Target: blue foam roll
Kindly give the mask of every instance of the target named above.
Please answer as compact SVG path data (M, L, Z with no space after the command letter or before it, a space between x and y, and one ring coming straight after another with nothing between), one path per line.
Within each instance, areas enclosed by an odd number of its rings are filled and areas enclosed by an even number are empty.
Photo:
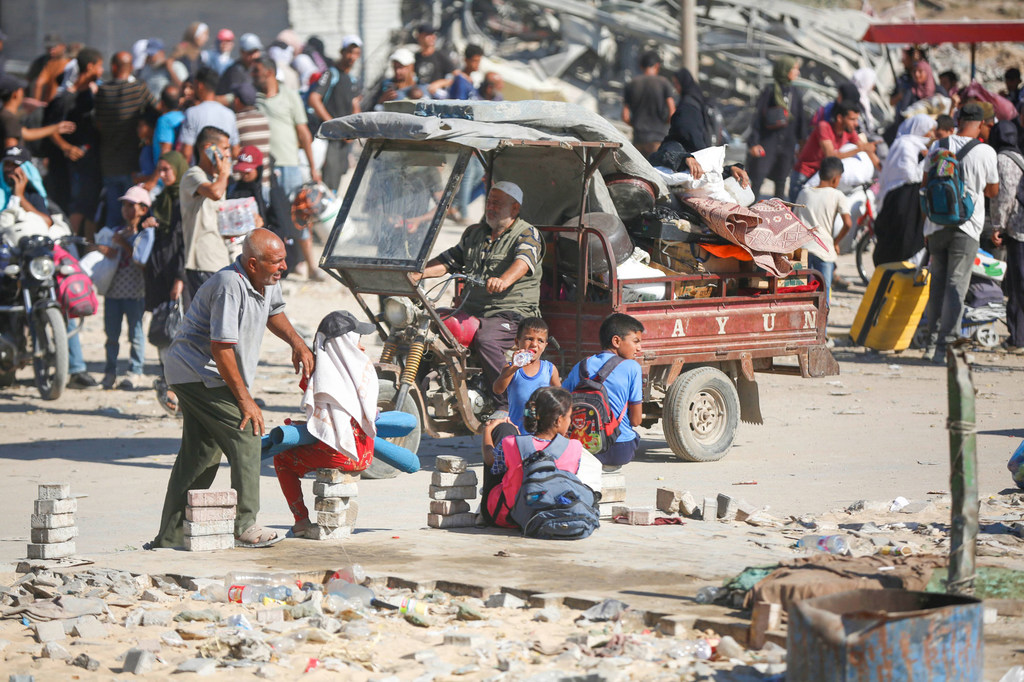
M405 473L414 473L418 471L420 467L419 459L416 454L405 448L378 437L374 438L374 457L386 463Z
M377 430L377 436L385 438L402 437L408 434L417 426L418 421L417 416L399 411L389 411L380 413L375 421L375 425Z
M317 439L309 433L305 423L291 424L274 427L270 432L262 438L261 443L262 452L261 459L271 458L277 454L296 446L316 443Z

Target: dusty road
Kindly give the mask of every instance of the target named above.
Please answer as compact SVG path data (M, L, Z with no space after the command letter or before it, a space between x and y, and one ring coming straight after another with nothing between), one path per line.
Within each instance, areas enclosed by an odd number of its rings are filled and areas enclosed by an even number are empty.
M480 469L479 444L472 438L425 440L420 452L424 471L391 480L361 482L358 531L348 542L330 543L291 540L258 553L240 550L201 556L173 551L145 552L138 549L155 534L167 476L179 444L180 424L158 408L152 391L70 391L52 404L38 399L26 370L14 388L0 392L0 422L6 435L0 450L6 477L0 508L0 570L10 571L25 552L32 504L38 482L70 481L79 501L78 553L102 565L149 573L172 572L213 577L238 567L317 572L356 558L374 573L624 597L669 612L693 606L689 598L700 585L734 575L745 567L796 556L791 546L798 534L735 528L725 524L690 521L685 526L605 527L583 544L557 547L481 531L453 532L426 530L427 490L434 455L458 454ZM734 447L723 461L705 464L684 463L673 457L658 427L643 432L643 453L627 469L628 505L653 506L656 487L667 486L691 490L698 499L721 492L736 495L782 519L807 514L836 520L826 513L861 499L887 501L901 495L912 501L942 500L949 487L945 368L921 361L918 353L874 354L843 346L841 338L859 303L859 290L837 295L830 321L842 372L839 377L817 380L770 376L759 379L764 426L742 425ZM1024 359L991 352L974 352L974 377L978 393L978 449L981 498L1005 498L1012 484L1004 464L1024 435L1019 398ZM284 344L267 334L256 392L268 403L265 414L270 426L297 415L300 395ZM358 308L338 284L288 280L284 286L289 315L299 328L310 334L326 311ZM284 532L292 522L270 465L263 467L261 521ZM104 340L99 320L88 321L83 338L86 359L95 376L101 375ZM1008 645L992 660L992 674L1024 659ZM148 373L157 372L155 349L148 348ZM909 517L879 513L879 522L907 521ZM554 562L570 562L572 573L551 571ZM1019 553L999 561L1024 569ZM214 487L228 486L226 464ZM852 277L853 265L844 259L839 272ZM1010 632L1020 632L1019 620L1011 619Z

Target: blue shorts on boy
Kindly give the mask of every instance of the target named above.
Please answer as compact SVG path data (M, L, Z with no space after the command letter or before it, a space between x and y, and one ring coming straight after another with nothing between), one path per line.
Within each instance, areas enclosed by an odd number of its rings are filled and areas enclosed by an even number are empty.
M525 404L536 390L542 387L550 386L554 367L550 361L541 360L539 371L532 377L527 375L522 367L516 370L506 391L508 402L509 419L517 428L521 434L528 433L524 426L524 416Z
M625 411L628 404L639 404L643 402L642 369L639 363L634 360L626 359L613 370L604 383L611 410L616 415L623 414L616 443L609 451L597 457L604 465L621 465L633 460L640 437L633 428ZM604 351L585 360L588 375L593 377L607 361L616 354L611 351ZM573 391L579 382L579 364L576 364L562 383L562 387L569 391Z

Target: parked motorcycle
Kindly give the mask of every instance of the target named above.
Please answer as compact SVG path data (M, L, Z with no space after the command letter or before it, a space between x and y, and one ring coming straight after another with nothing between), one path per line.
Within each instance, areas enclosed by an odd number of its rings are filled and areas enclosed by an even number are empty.
M21 238L15 248L0 242L0 388L14 384L16 371L32 362L37 389L44 400L56 400L64 392L68 379L68 353L67 322L58 302L56 281L57 269L54 259L54 241L47 236L32 235Z

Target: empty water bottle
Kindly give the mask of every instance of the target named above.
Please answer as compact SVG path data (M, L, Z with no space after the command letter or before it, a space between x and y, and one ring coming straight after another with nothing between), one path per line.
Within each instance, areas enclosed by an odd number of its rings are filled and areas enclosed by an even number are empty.
M364 608L369 608L372 602L375 598L374 592L369 588L338 579L339 580L331 580L327 585L327 590L328 594L336 594Z
M798 548L831 553L839 555L846 554L849 550L849 545L846 537L842 535L807 535L800 539L797 544Z
M699 604L708 604L713 602L725 593L725 589L718 586L707 586L700 589L695 596L695 601Z
M290 575L286 573L268 573L246 572L230 572L226 575L224 583L226 587L241 585L258 586L295 585L295 579Z

